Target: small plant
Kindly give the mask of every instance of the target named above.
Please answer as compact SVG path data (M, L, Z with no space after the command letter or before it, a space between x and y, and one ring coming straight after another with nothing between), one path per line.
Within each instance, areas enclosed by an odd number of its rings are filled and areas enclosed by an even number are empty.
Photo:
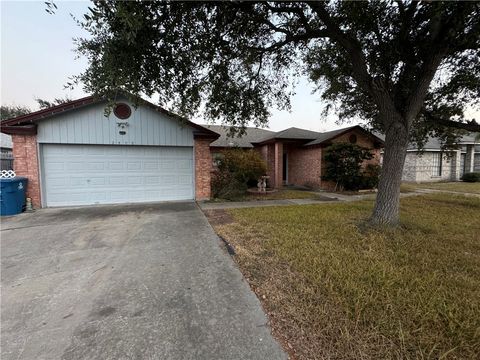
M462 176L462 180L465 182L480 182L480 172L470 172L472 173L467 173Z
M325 173L322 177L323 180L332 181L336 183L335 189L346 190L357 190L363 188L371 188L376 186L378 182L379 169L373 165L368 167L362 172L362 165L364 161L372 159L373 156L369 149L364 148L354 144L346 143L337 143L330 146L326 149L325 159L327 164L325 169Z
M217 168L213 176L211 185L213 196L217 198L232 200L238 199L244 195L250 183L256 182L262 175L265 175L267 167L265 162L259 153L253 150L246 150L235 148L222 151L221 156L218 156L216 160Z

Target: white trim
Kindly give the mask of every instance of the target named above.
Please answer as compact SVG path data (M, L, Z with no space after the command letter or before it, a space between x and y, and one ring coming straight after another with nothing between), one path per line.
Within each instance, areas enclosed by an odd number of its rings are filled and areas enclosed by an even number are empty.
M193 169L192 168L193 180L193 201L196 201L197 197L196 178L196 163L195 152L196 142L194 137L193 141L192 152L192 159L193 159L192 163Z
M43 208L47 207L46 206L46 191L44 187L45 186L44 175L44 169L43 146L42 144L37 142L37 151L38 173L38 177L41 201L40 202L40 206Z

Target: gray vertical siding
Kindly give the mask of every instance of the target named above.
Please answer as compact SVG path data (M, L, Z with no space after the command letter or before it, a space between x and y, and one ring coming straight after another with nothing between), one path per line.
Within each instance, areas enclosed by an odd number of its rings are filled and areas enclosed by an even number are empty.
M96 104L68 112L39 122L37 139L39 143L80 144L141 145L182 146L193 146L193 129L165 115L145 106L140 106L135 109L131 103L132 114L127 121L126 135L120 135L117 122L125 121L116 118L112 111L108 118L104 116L105 104ZM127 103L125 99L121 101Z

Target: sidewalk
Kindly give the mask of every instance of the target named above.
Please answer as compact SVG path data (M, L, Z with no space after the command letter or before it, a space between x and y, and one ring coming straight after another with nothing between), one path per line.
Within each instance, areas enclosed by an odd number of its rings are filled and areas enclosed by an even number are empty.
M292 199L270 200L257 200L249 201L227 202L198 202L198 204L202 210L228 209L235 208L264 207L267 206L279 206L300 205L323 204L329 204L339 202L356 201L366 199L373 199L376 194L349 195L345 195L334 193L324 192L320 192L317 194L321 197L317 199L313 198L309 199Z
M319 204L332 204L340 202L349 202L362 200L375 199L376 194L345 195L336 193L324 192L317 193L322 197L318 199L313 198L311 199L293 199L271 200L257 200L249 201L227 202L198 202L199 207L203 210L231 209L236 208L246 208L257 207L278 206L304 205ZM404 197L422 195L422 192L413 192L409 193L401 193L400 197ZM471 195L477 195L476 193Z
M424 188L426 189L416 189L415 192L421 194L443 193L446 193L460 195L472 197L476 197L480 198L480 194L474 193L463 192L457 191L446 190L434 189L430 189Z

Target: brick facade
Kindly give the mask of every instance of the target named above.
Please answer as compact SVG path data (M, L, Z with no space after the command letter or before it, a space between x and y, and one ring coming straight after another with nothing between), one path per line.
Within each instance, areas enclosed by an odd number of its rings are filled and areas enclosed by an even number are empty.
M287 175L289 184L293 184L307 186L314 188L319 188L321 184L322 155L322 151L321 147L311 147L307 148L299 147L292 147L288 149L288 173Z
M455 151L450 153L446 153L435 151L413 152L407 152L407 153L402 174L402 181L419 182L454 181L458 181L460 178L461 156L460 151ZM441 175L438 175L433 165L434 163L434 156L439 156L440 153L441 159Z
M211 193L211 175L213 168L212 158L210 150L210 146L211 139L195 139L194 145L195 153L195 200L206 200L210 199Z
M14 171L19 176L23 176L28 178L28 183L26 195L32 199L32 205L36 208L41 207L41 199L38 156L36 135L12 135L14 163Z
M255 149L260 153L267 164L267 174L270 178L269 185L277 188L283 186L283 157L284 151L287 155L287 184L299 185L330 190L334 188L335 184L331 182L322 181L321 177L325 167L324 152L323 150L328 144L315 145L306 147L301 143L297 143L276 141L276 142L259 146ZM357 139L356 144L371 150L374 156L371 160L365 161L363 165L380 163L380 149L375 149L375 145L374 140L361 131L357 130L353 130L347 132L336 138L332 139L331 143L344 142L349 142L352 134L356 135Z

